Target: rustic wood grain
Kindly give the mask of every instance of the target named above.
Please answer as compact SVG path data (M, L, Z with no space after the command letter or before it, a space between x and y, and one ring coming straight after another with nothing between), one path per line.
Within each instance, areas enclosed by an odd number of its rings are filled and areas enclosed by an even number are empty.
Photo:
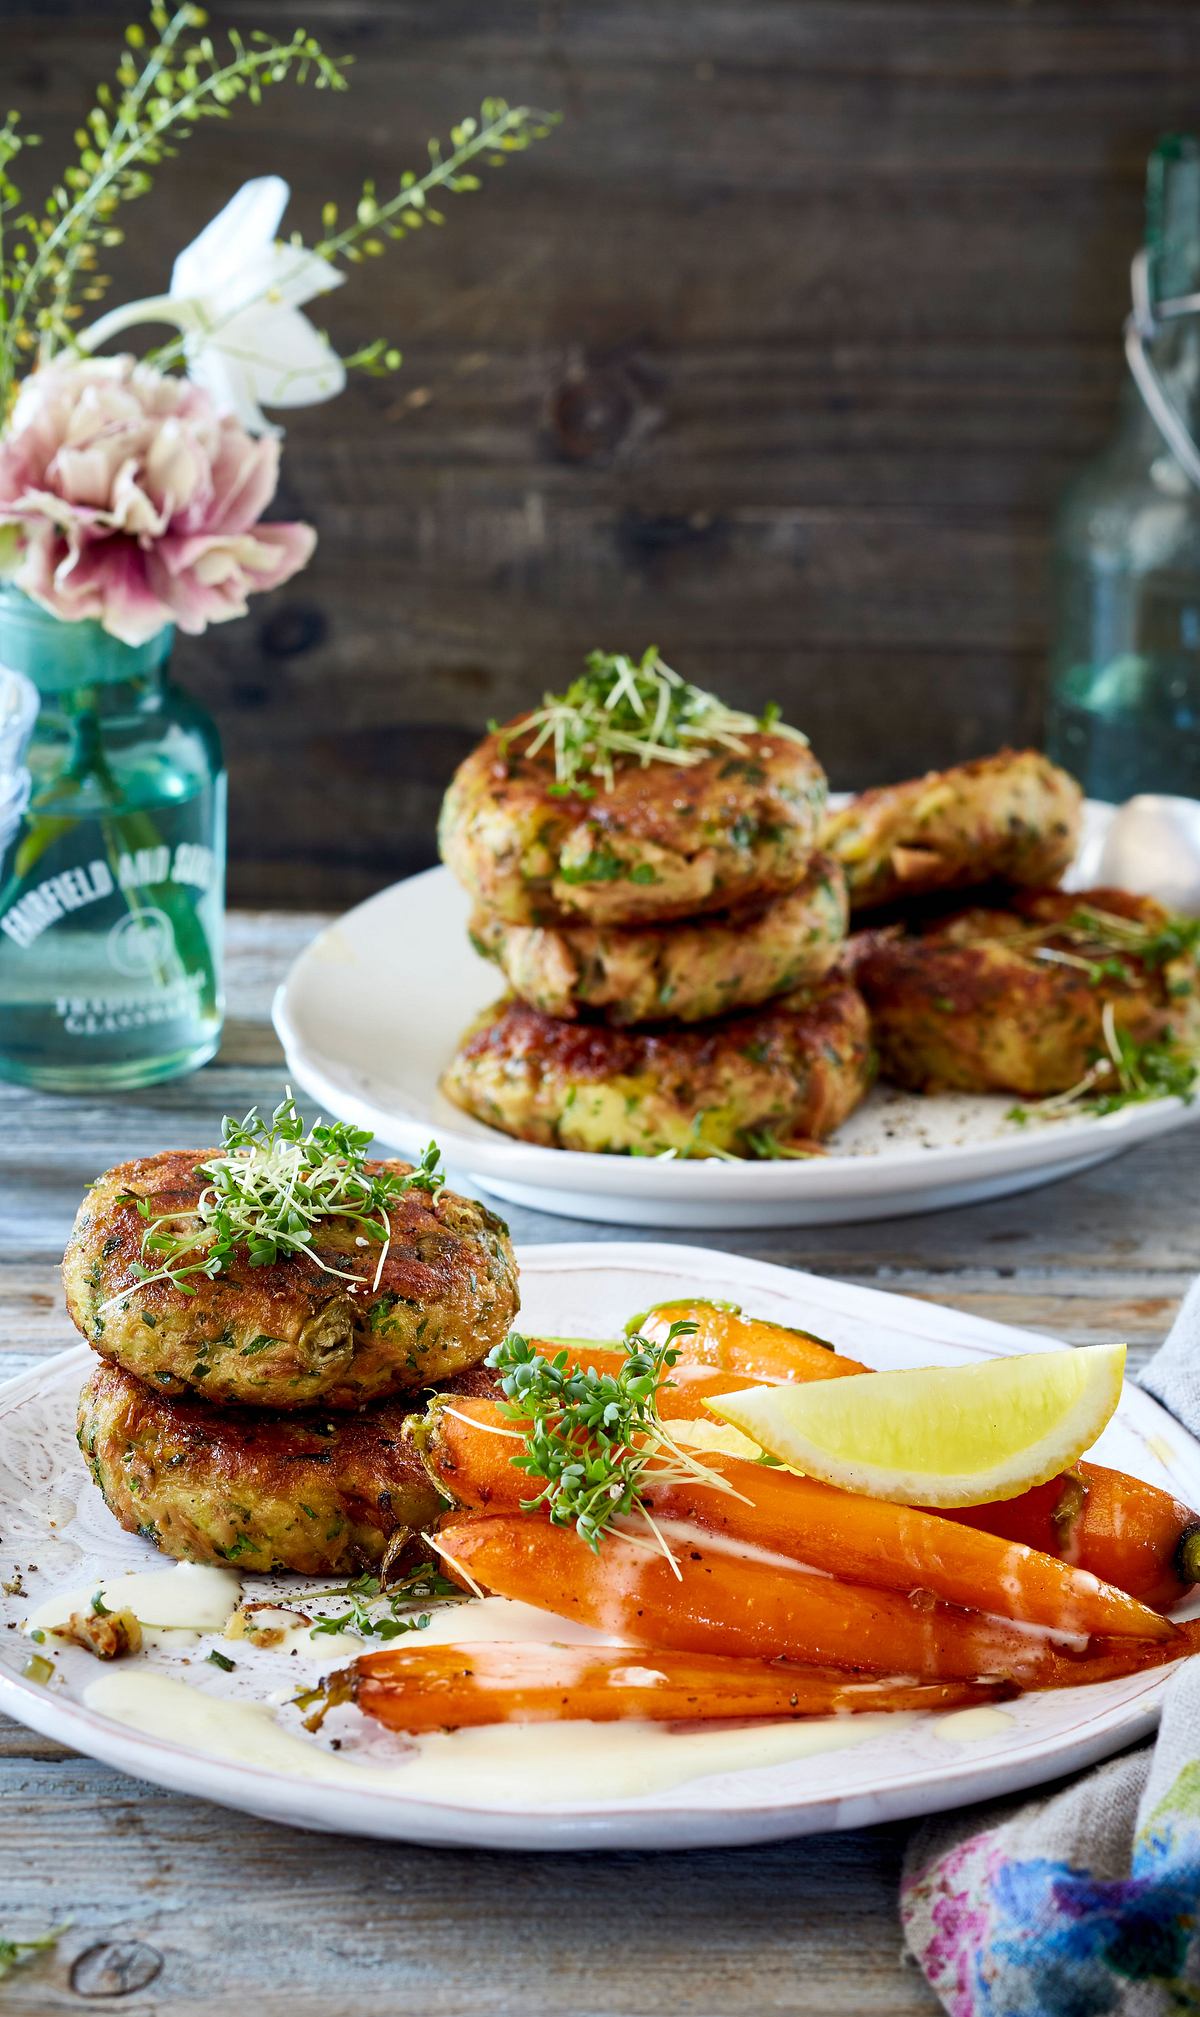
M939 2007L916 1971L902 1963L895 1897L906 1829L890 1827L728 1853L554 1857L430 1851L294 1833L133 1782L0 1718L0 1933L24 1935L70 1920L58 1950L4 1981L4 2008L48 2017L95 1999L166 2017L366 2017L369 2011L414 2010L433 2017L571 2017L763 2017L927 2017ZM1128 1335L1139 1359L1159 1340L1200 1257L1194 1210L1195 1139L1186 1132L1041 1192L948 1213L871 1225L730 1235L725 1248L942 1302L1082 1341ZM231 1045L197 1077L111 1103L56 1099L0 1088L0 1378L76 1341L61 1307L56 1261L84 1182L118 1157L179 1143L211 1142L220 1113L277 1097L282 1067L267 1015L275 984L319 918L237 913L229 921ZM512 1212L518 1239L629 1238L629 1231Z
M180 645L179 670L217 712L231 755L234 896L283 906L336 905L430 859L435 808L448 774L490 714L506 715L570 672L587 647L656 643L688 673L754 705L774 696L807 728L839 785L881 780L1037 733L1046 630L1047 524L1063 482L1106 435L1121 371L1118 340L1147 148L1160 130L1194 122L1200 71L1194 0L690 0L313 0L304 23L357 62L351 99L282 92L166 167L118 259L118 297L160 291L176 250L246 175L278 169L294 184L294 222L312 237L323 199L352 200L363 172L385 178L488 90L563 110L563 130L431 230L359 273L326 312L343 348L385 331L405 348L406 369L290 422L280 510L315 522L321 542L311 571L238 624ZM49 142L28 167L35 185L70 139L92 80L110 61L129 0L5 0L7 92ZM294 0L216 0L215 24L292 26Z

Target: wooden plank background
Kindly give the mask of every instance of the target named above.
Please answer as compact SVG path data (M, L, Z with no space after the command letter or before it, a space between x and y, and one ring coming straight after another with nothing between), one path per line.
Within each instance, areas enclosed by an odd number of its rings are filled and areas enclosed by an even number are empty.
M321 543L311 570L241 623L180 646L178 668L217 713L231 754L234 897L294 906L344 902L428 861L440 789L485 720L566 679L588 647L658 645L687 673L750 705L775 697L809 730L836 783L872 782L1037 734L1047 622L1047 526L1064 481L1112 424L1128 257L1139 235L1144 154L1158 132L1196 120L1200 26L1195 0L442 0L216 0L214 25L306 27L357 61L351 98L283 91L197 138L134 217L113 299L160 290L175 252L248 174L277 170L294 184L291 224L314 237L323 198L351 199L364 172L386 181L486 91L563 110L563 129L428 231L356 274L326 316L342 349L383 332L405 348L406 370L292 421L279 509L314 521ZM3 0L4 90L49 141L30 174L49 173L115 48L132 0Z

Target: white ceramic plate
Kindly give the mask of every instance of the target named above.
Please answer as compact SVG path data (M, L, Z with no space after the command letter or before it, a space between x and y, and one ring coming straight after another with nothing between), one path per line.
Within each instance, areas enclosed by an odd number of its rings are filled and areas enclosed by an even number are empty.
M403 1755L402 1739L374 1732L349 1710L339 1711L342 1777L336 1785L207 1755L197 1745L129 1727L85 1706L82 1696L99 1669L88 1654L67 1648L50 1687L20 1676L29 1645L14 1628L42 1597L125 1569L164 1566L151 1546L118 1530L85 1472L73 1439L75 1396L92 1360L82 1347L7 1385L0 1395L0 1524L5 1564L20 1561L29 1596L0 1596L0 1707L44 1734L147 1780L292 1825L430 1843L540 1849L730 1845L910 1816L1020 1789L1093 1762L1152 1730L1168 1676L1161 1672L1089 1688L1025 1696L987 1715L984 1734L963 1743L968 1726L937 1715L897 1716L859 1745L747 1769L703 1774L642 1797L563 1801L551 1760L540 1770L535 1746L516 1798L407 1798L399 1773L381 1784L379 1768ZM810 1327L877 1368L970 1361L993 1354L1050 1349L1054 1341L940 1308L701 1249L620 1244L531 1248L522 1254L523 1322L532 1330L601 1336L654 1300L693 1292L734 1298L762 1315ZM1129 1387L1097 1450L1100 1457L1200 1503L1200 1447L1147 1394ZM204 1641L184 1654L150 1653L149 1663L216 1697L296 1688L297 1668L272 1673L269 1654L226 1675L207 1663ZM247 1594L305 1593L300 1578L247 1579ZM658 1777L680 1736L663 1728L647 1761ZM279 1725L298 1731L295 1710L279 1708Z
M952 1094L927 1098L880 1086L838 1134L829 1154L812 1160L733 1164L717 1161L666 1161L566 1151L519 1142L462 1113L438 1088L460 1032L504 989L498 969L474 953L467 935L468 899L444 869L433 869L382 891L324 930L298 958L277 995L273 1013L292 1080L326 1111L364 1126L406 1155L417 1154L433 1137L453 1166L502 1199L569 1217L629 1225L709 1229L849 1222L889 1217L999 1196L1066 1176L1200 1115L1200 1107L1166 1099L1100 1117L1018 1126L1007 1119L1011 1098ZM1079 873L1083 878L1109 810L1090 809Z

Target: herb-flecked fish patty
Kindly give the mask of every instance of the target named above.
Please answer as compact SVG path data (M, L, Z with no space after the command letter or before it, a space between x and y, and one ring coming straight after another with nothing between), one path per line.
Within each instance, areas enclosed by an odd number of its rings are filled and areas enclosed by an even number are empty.
M883 1075L913 1090L1005 1091L1035 1097L1070 1091L1109 1051L1106 1016L1114 1036L1140 1044L1168 1041L1188 1046L1200 1045L1200 977L1196 928L1189 920L1175 920L1154 900L1111 889L1068 892L1054 889L1014 893L1009 908L968 908L921 931L865 933L850 945L853 970L870 1006Z
M793 1142L818 1142L828 1137L860 1102L871 1085L873 1058L866 1005L854 986L834 981L796 992L754 1012L693 1026L623 1029L551 1019L517 1001L505 1000L488 1011L464 1040L441 1082L448 1097L490 1126L534 1143L571 1150L654 1155L669 1150L686 1158L724 1152L750 1157L768 1155Z
M818 856L796 890L730 912L689 921L637 926L522 926L477 910L470 928L477 949L497 961L515 995L544 1014L570 1019L585 1015L615 1024L636 1024L667 1019L691 1023L744 1009L824 977L837 958L848 918L843 871L831 858Z
M68 1312L89 1344L165 1395L197 1393L214 1402L278 1408L354 1409L394 1393L421 1388L478 1363L506 1335L519 1305L516 1265L504 1222L481 1204L453 1192L405 1191L387 1212L390 1236L376 1283L381 1243L365 1239L357 1222L332 1217L317 1224L311 1254L290 1255L256 1268L243 1247L235 1249L223 1273L189 1278L190 1295L168 1278L143 1280L143 1238L148 1222L194 1213L207 1181L201 1166L218 1152L170 1151L115 1167L94 1183L81 1204L63 1262ZM390 1161L364 1164L366 1174L409 1174L410 1164Z
M118 1522L179 1560L236 1566L247 1572L289 1570L311 1575L342 1575L377 1566L388 1546L436 1521L444 1504L403 1430L406 1421L423 1403L386 1402L356 1414L307 1413L284 1415L245 1409L222 1410L200 1400L176 1401L152 1391L117 1364L99 1364L80 1393L77 1428L79 1444L94 1481ZM460 1376L454 1391L493 1394L496 1383L482 1370Z
M549 745L531 757L520 744L523 717L488 735L459 767L444 800L438 833L444 860L481 908L516 924L632 925L704 914L791 890L805 878L827 796L825 774L805 742L775 732L746 733L739 751L716 747L689 767L625 760L616 766L611 786L597 781L578 789L559 786Z
M1083 794L1075 780L1038 751L1006 751L896 785L866 791L826 817L820 842L844 867L853 911L942 890L971 888L994 881L1024 886L1053 885L1073 859L1079 834Z

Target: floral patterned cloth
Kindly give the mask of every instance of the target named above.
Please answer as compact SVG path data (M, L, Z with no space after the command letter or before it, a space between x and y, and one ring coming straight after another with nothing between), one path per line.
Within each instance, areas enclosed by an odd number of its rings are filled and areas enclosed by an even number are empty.
M923 1826L910 1842L901 1889L901 1915L907 1944L950 2017L1195 2017L1200 2011L1200 1659L1178 1672L1169 1689L1157 1741L1097 1769L1048 1797L979 1808ZM1195 1433L1200 1434L1200 1287L1195 1284L1169 1337L1143 1376L1143 1384Z

